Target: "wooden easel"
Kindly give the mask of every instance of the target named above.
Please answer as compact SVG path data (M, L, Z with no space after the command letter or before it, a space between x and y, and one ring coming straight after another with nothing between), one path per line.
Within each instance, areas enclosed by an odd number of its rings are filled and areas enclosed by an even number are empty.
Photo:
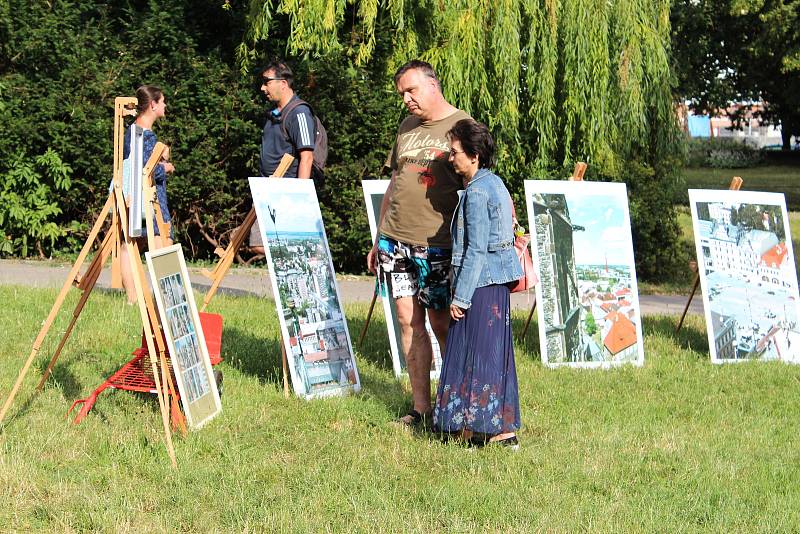
M675 332L677 334L681 329L691 303L700 283L699 264L695 263L695 276L693 286ZM729 190L739 191L743 183L743 178L736 176L733 177L729 186Z
M214 253L221 258L212 271L202 269L201 274L212 280L212 284L205 296L200 311L205 311L209 303L217 291L222 280L229 270L238 251L249 236L250 231L257 218L254 205L246 216L243 223L234 233L226 249L217 248ZM289 398L290 394L288 372L288 360L281 333L282 366L284 397ZM284 155L271 178L282 178L288 170L295 158L289 154Z
M118 96L115 100L113 188L80 253L69 273L33 345L32 350L0 412L1 424L12 403L72 285L81 290L82 294L75 308L69 325L62 338L37 387L37 392L41 390L53 368L85 305L108 257L112 256L112 280L120 281L119 251L121 246L127 247L129 262L133 277L144 335L150 358L165 436L165 444L173 467L178 468L169 424L169 393L161 384L168 385L171 391L175 391L166 357L166 350L160 328L160 321L154 305L153 298L147 286L138 245L128 234L127 217L129 216L122 189L122 174L124 127L124 117L135 115L136 98ZM160 208L155 199L150 175L166 149L165 144L157 143L143 171L144 181L143 192L147 217L147 230L149 247L155 248L153 225L153 209L158 216L161 235L167 235L168 227L161 216ZM82 277L79 272L109 214L112 219L111 225L96 253ZM161 377L159 377L157 357L161 364ZM177 414L183 417L178 408Z
M577 162L575 165L572 176L567 179L570 181L582 181L587 168L587 164L583 162ZM534 296L534 302L528 316L520 338L522 340L524 340L528 330L531 320L536 308L537 303Z

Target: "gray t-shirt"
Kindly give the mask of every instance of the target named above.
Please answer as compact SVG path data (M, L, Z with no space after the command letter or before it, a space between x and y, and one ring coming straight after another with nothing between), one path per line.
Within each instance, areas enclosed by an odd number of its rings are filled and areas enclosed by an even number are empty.
M450 223L458 202L458 191L464 188L462 180L455 172L448 160L450 147L446 134L457 121L469 118L468 113L458 110L444 119L425 122L413 115L407 117L399 127L397 137L387 164L396 174L391 200L386 209L380 231L384 235L407 244L451 248Z

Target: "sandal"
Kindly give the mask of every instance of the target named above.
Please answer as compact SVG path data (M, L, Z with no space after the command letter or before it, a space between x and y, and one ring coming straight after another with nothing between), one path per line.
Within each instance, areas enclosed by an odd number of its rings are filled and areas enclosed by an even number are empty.
M433 412L428 412L423 414L412 408L404 415L398 418L397 421L399 424L404 425L408 427L415 427L423 425L429 420L430 420Z
M518 436L514 435L500 440L490 441L487 443L505 447L513 451L517 451L521 448L517 437Z

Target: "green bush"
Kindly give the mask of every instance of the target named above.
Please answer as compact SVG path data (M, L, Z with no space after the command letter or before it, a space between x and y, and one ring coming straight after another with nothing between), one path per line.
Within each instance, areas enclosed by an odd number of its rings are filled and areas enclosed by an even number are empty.
M764 159L761 151L739 140L730 138L691 138L688 143L687 166L692 167L735 168L741 168L752 167L760 163Z
M165 3L124 0L120 2L83 2L10 0L0 4L0 166L0 179L17 194L30 186L32 196L3 202L34 223L11 222L8 207L0 224L3 254L24 255L45 251L76 252L107 197L112 163L113 97L133 94L138 85L146 83L162 86L168 101L167 117L154 127L159 139L169 145L176 170L166 186L177 239L190 259L212 260L214 247L227 244L231 232L239 225L252 204L247 177L257 175L261 130L269 105L259 92L253 73L242 75L233 54L243 35L248 9L222 9L222 2L181 0ZM387 66L394 44L391 39L378 39L373 61L363 68L355 68L344 53L325 57L288 58L296 72L296 91L313 106L328 131L330 148L326 189L320 192L321 207L336 269L340 272L364 273L365 256L371 244L360 180L379 177L404 108L391 86L391 70ZM619 164L619 173L609 177L592 174L599 165L590 159L589 178L629 183L637 266L642 277L655 277L675 256L675 219L670 202L670 170L655 134L629 156L634 163ZM565 177L572 171L567 159L580 159L581 145L575 140L571 158L558 153L556 169L533 168L537 147L533 125L520 130L517 144L502 146L498 173L506 180L524 222L523 179ZM278 24L255 61L285 54L289 24ZM495 111L487 107L473 116L492 125ZM49 154L51 149L64 167L30 157ZM24 176L35 176L35 184L22 187ZM66 181L56 182L53 174L58 168ZM662 128L665 120L647 119Z
M45 257L44 246L48 246L51 252L56 240L67 234L67 229L54 222L55 216L61 214L60 199L64 192L69 190L71 169L65 164L54 150L48 149L44 154L31 159L20 153L8 165L7 170L0 175L0 255L16 255L25 257L35 250L41 257Z

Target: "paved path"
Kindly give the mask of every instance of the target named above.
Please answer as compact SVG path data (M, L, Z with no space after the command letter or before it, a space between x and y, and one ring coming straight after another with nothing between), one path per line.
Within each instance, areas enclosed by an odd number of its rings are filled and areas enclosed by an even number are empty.
M0 260L0 285L23 285L33 287L61 287L72 266L43 261ZM218 293L236 295L251 295L271 297L271 285L266 268L234 268L229 271L222 283ZM344 302L370 301L373 293L374 283L368 276L337 276L341 297ZM681 314L686 302L686 296L640 295L640 303L643 314ZM194 287L201 292L205 292L210 286L210 280L201 275L198 269L190 269L190 276ZM512 299L512 307L519 309L529 309L532 298L524 294L513 294ZM101 288L110 288L110 268L105 268L100 276L97 286ZM702 298L698 293L693 300L689 312L703 314Z

